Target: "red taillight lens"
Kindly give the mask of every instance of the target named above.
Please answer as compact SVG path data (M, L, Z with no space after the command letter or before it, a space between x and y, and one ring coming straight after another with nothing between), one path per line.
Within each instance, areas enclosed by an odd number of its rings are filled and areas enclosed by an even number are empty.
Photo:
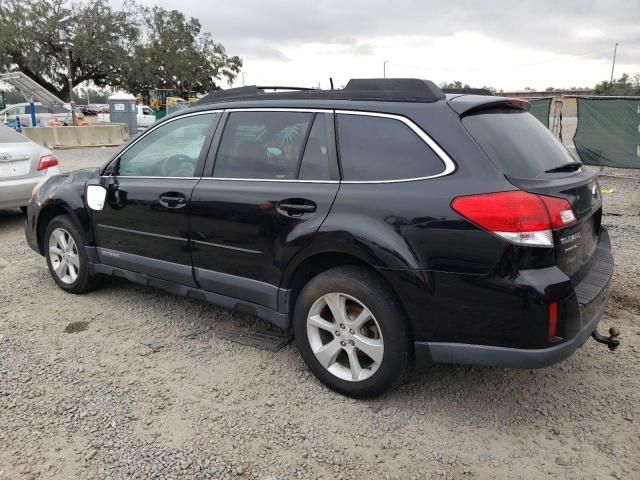
M558 321L558 304L554 302L549 305L548 333L548 339L552 340L557 337Z
M56 156L52 155L45 155L40 158L39 163L37 169L39 171L47 169L58 165L58 160Z
M539 195L542 200L549 214L551 226L552 229L556 229L563 228L576 222L576 218L571 206L567 200L559 198Z
M563 199L534 194L518 190L514 191L474 195L455 198L450 206L458 213L473 223L486 230L507 239L513 243L532 246L553 246L552 230L564 227L575 222L575 216L569 202Z

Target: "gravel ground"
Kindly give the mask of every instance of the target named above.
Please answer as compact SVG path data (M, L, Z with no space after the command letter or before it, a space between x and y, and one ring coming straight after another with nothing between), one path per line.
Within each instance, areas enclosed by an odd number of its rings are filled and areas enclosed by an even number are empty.
M616 172L636 179L601 177L602 185L613 192L605 194L605 223L610 229L617 262L610 303L602 323L603 331L614 324L622 330L622 346L615 354L591 340L566 362L539 371L440 365L413 377L382 398L365 401L346 399L324 388L310 374L292 344L273 354L219 338L224 334L253 331L262 325L256 318L116 280L107 281L102 288L83 296L67 295L51 281L44 260L30 250L23 239L23 218L18 212L0 211L0 466L0 479L42 478L97 479L151 478L164 479L226 478L388 478L623 479L640 478L640 309L638 245L640 241L639 172ZM57 151L65 170L101 164L113 149ZM142 344L152 342L156 351Z

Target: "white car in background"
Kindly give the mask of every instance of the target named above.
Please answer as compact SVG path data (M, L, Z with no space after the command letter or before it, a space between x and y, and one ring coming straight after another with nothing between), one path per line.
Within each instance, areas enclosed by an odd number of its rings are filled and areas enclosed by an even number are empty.
M138 130L144 130L148 128L155 123L156 119L155 111L151 107L143 105L136 105L136 112ZM97 120L99 122L103 122L110 123L110 113L98 113Z
M32 192L36 186L47 178L60 173L57 159L51 151L33 142L14 130L0 123L0 209L20 208L26 213L26 206L31 198Z
M43 121L46 125L50 120L60 121L63 125L72 125L72 119L71 110L65 106L53 106L43 105L38 102L34 102L35 108L36 121L38 125L42 125ZM31 127L31 108L29 103L21 103L9 106L0 112L0 122L5 124L14 122L17 116L20 120L21 127ZM76 121L84 121L84 115L76 107Z

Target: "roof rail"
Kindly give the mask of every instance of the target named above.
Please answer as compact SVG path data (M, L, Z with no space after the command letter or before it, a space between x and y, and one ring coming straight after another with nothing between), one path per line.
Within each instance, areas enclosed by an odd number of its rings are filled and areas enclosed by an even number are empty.
M263 90L280 90L301 91L309 91L318 90L317 88L309 87L303 87L283 86L257 86L256 88Z
M255 86L242 86L244 87L239 87L221 90L215 90L209 93L195 103L199 104L214 103L218 101L227 101L245 98L258 95L265 92L264 91Z
M427 80L404 78L382 79L351 79L342 90L324 90L302 87L268 87L248 86L214 91L208 94L197 102L198 105L244 100L346 100L432 103L444 99L446 95L432 82ZM285 90L289 91L265 92L265 89Z

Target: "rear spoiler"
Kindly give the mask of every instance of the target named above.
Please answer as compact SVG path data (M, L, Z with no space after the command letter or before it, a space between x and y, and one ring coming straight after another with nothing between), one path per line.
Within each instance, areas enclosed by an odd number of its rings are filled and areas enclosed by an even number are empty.
M476 88L469 87L465 88L442 88L442 91L446 94L466 94L475 95L490 96L494 96L494 93L487 89L483 88Z
M461 95L448 100L449 106L461 117L484 110L495 109L511 109L525 111L529 111L531 106L527 100L521 98L517 98L473 95Z

